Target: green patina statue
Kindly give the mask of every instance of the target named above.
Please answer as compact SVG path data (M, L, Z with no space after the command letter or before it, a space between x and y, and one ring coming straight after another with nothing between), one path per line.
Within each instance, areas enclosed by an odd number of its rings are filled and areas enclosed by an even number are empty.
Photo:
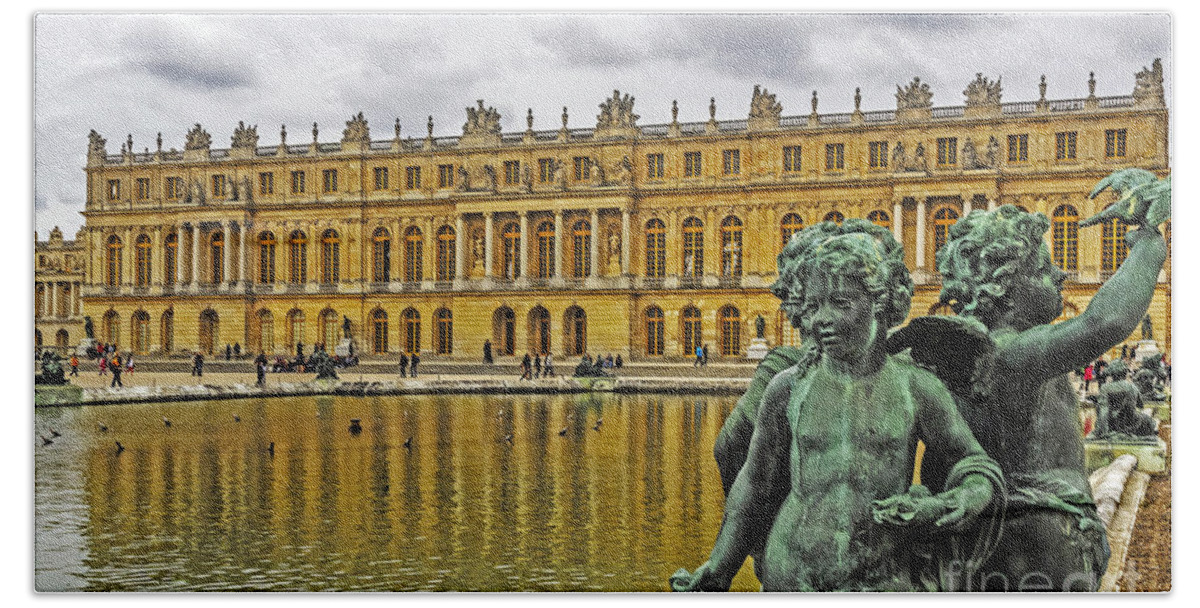
M41 374L35 376L35 384L42 385L64 385L69 383L65 377L64 370L59 355L52 351L46 350L41 357Z
M1157 439L1157 431L1154 419L1141 411L1143 400L1136 386L1126 380L1121 380L1103 385L1098 396L1096 426L1087 439L1132 442L1139 442Z
M1163 391L1166 374L1162 366L1160 357L1156 355L1143 356L1140 367L1133 377L1133 383L1139 391L1143 400L1148 401L1162 401L1165 397Z
M903 251L888 232L864 222L847 222L838 233L799 248L798 267L781 269L781 276L802 278L804 299L789 312L820 354L810 360L801 354L798 363L776 375L762 392L745 461L728 492L724 521L709 560L693 574L681 569L670 580L674 590L726 590L747 555L764 546L756 569L765 590L914 590L911 539L964 525L989 510L994 495L1005 493L998 465L985 454L956 409L952 395L933 374L886 352L886 331L907 317L913 286L903 262ZM909 486L918 438L940 446L948 471L941 494ZM745 422L734 422L727 434L726 459L744 430Z
M337 380L338 376L336 372L335 361L323 350L316 350L310 357L309 364L317 371L317 380L328 379Z

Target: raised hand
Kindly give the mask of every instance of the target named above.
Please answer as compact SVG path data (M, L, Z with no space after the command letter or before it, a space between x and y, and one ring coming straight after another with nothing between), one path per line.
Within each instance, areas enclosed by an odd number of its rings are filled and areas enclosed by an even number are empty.
M1161 180L1152 173L1142 169L1131 168L1114 172L1100 181L1090 194L1088 198L1095 198L1106 189L1112 188L1121 198L1096 215L1080 222L1080 228L1119 218L1131 225L1155 227L1170 218L1171 192L1171 177Z

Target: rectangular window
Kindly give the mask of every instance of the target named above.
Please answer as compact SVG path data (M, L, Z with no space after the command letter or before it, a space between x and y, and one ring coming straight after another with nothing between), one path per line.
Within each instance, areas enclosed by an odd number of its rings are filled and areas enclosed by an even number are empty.
M107 185L108 185L107 196L108 200L119 200L121 195L120 180L108 180Z
M374 190L387 190L389 187L389 176L387 167L376 167L373 169L374 179Z
M549 183L553 178L553 174L554 170L553 165L553 159L549 158L538 158L539 172L539 183Z
M211 179L212 185L211 193L213 198L218 199L226 198L227 194L228 181L226 175L213 175Z
M438 188L450 188L454 187L454 164L442 164L438 166Z
M1074 160L1076 157L1076 150L1077 132L1072 131L1068 132L1060 132L1056 133L1056 160L1060 161L1067 160Z
M952 166L957 164L957 138L937 138L937 166Z
M273 172L259 172L259 195L269 195L274 193L274 187Z
M137 178L136 183L137 200L148 200L150 197L150 178Z
M591 171L591 161L590 157L583 156L581 157L574 157L574 179L577 181L587 180L591 179L590 175Z
M1126 156L1126 139L1127 129L1118 129L1116 130L1105 130L1105 136L1106 146L1105 153L1105 157L1109 159L1114 158L1122 158Z
M183 179L178 177L167 177L165 185L166 197L169 200L177 200L183 198L184 194L184 186Z
M411 190L419 190L421 187L421 166L408 166L406 169L406 189Z
M844 144L839 143L835 144L826 144L826 170L840 170L844 169Z
M740 174L740 150L733 149L735 150L723 150L723 175L736 175Z
M698 177L701 175L702 167L702 157L701 152L687 152L685 155L685 162L684 177Z
M328 169L322 171L323 177L323 193L332 193L338 191L338 174L336 169Z
M888 141L869 142L869 167L873 169L882 169L888 167Z
M664 155L661 153L655 153L651 154L647 154L647 179L662 179L664 176Z
M504 161L504 180L505 185L518 185L520 182L520 162L516 160Z
M1028 134L1021 134L1019 135L1008 135L1008 162L1013 163L1023 163L1028 161Z
M301 194L305 193L305 171L291 171L291 194Z
M783 172L801 172L801 146L783 146Z

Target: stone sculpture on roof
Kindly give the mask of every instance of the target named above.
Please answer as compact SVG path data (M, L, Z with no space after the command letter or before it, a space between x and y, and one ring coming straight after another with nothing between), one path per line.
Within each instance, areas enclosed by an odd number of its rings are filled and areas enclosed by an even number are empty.
M243 121L239 121L238 126L235 130L231 138L231 147L236 148L255 148L258 142L257 125L246 127Z
M922 84L919 77L914 77L911 83L904 87L897 85L897 91L896 95L897 103L897 108L901 110L908 109L918 109L931 108L933 94L928 84Z
M196 123L192 129L187 133L185 146L185 150L202 150L209 149L211 145L211 135L201 127L200 123Z
M466 107L467 119L463 126L463 135L497 135L501 132L499 112L493 107L484 108L484 100L477 100L478 108Z
M614 128L628 128L637 127L636 122L639 116L633 113L634 97L628 94L621 96L619 90L614 90L612 98L606 100L599 105L601 112L597 116L597 129Z
M342 143L348 143L354 142L368 144L370 140L369 127L362 111L356 115L352 115L351 119L346 122L346 127L343 132Z
M1163 80L1163 71L1161 59L1157 58L1153 61L1151 68L1144 68L1135 75L1135 85L1133 96L1139 100L1162 100L1164 95Z
M776 95L769 93L765 88L755 85L752 98L750 114L750 118L767 118L777 120L782 116L782 105L776 101Z
M992 105L999 104L1001 99L1001 78L993 81L983 76L982 73L977 73L975 80L969 83L963 93L966 97L966 106Z

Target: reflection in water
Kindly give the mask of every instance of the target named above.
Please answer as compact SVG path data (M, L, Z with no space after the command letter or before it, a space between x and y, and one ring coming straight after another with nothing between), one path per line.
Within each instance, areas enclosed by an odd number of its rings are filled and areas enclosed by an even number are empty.
M36 410L36 423L61 429L63 439L36 451L36 582L38 590L666 590L666 578L679 566L696 567L706 556L720 523L723 497L710 448L734 398L586 395L551 396L321 397ZM757 589L747 566L735 581L734 589ZM347 431L352 417L364 421L361 435ZM96 430L100 420L109 426L108 434ZM114 441L128 448L119 456Z

